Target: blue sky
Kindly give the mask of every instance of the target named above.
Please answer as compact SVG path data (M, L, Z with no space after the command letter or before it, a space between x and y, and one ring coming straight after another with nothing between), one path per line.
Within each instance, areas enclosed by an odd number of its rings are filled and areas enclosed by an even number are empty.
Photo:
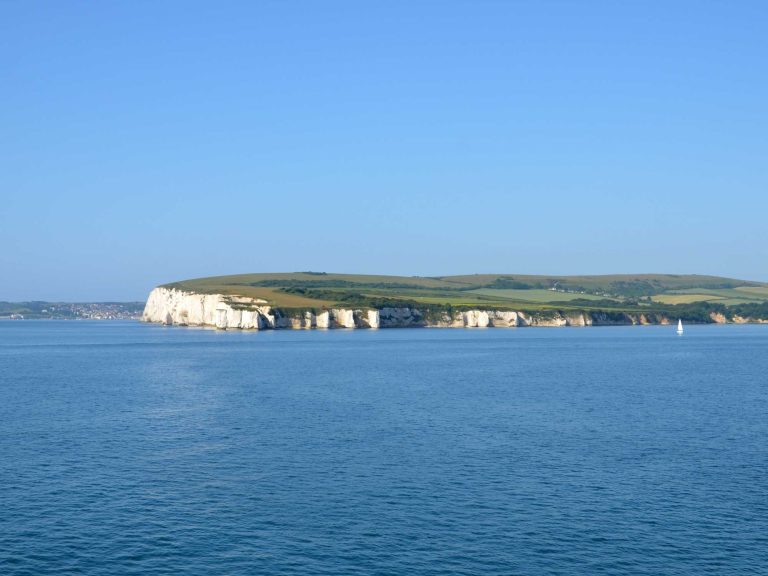
M494 272L550 274L652 272L717 274L768 281L768 34L768 2L490 2L17 2L0 3L0 299L141 300L154 285L183 278L241 272L310 270L418 275Z

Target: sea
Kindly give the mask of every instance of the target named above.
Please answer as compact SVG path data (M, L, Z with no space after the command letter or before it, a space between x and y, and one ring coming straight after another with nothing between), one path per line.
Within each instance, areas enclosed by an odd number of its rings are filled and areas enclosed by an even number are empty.
M688 326L680 337L673 326L487 329L410 329L242 332L158 326L126 321L0 321L0 575L30 575L758 575L768 574L768 325Z

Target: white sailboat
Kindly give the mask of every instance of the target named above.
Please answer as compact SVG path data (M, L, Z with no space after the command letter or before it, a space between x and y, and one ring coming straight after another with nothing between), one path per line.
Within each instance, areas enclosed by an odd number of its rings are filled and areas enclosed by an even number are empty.
M678 320L677 333L678 335L682 335L683 333L683 329L682 320L680 319Z

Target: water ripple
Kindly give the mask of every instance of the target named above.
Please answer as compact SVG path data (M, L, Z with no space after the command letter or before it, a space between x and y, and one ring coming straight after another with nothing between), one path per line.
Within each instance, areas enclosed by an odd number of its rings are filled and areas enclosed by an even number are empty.
M596 575L761 574L768 565L768 379L768 331L762 327L691 327L685 338L671 338L663 328L612 328L588 330L398 330L371 332L240 334L161 329L132 323L0 323L0 575L260 574L293 575L381 574Z

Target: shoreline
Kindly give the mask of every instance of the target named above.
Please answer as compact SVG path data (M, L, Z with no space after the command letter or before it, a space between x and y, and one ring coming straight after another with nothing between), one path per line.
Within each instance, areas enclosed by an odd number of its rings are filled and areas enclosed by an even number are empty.
M387 305L377 308L350 308L344 307L283 309L269 305L263 300L220 294L204 294L161 286L150 292L142 317L144 322L173 326L199 326L225 330L276 330L416 328L506 328L529 327L579 327L645 325L671 325L677 323L679 316L650 311L555 309L530 310L468 307L448 307L426 304ZM730 320L723 315L712 313L703 321L699 318L681 318L685 324L727 324L768 323L764 320L738 317L737 321Z

